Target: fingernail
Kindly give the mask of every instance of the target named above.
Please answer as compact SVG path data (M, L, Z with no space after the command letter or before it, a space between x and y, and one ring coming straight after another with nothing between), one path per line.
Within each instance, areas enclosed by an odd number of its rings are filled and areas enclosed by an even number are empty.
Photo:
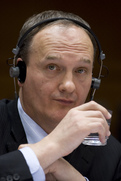
M108 119L111 119L112 115L112 114L108 112Z
M109 137L111 134L111 132L109 131L107 136Z
M112 110L108 110L108 119L111 119L113 111Z

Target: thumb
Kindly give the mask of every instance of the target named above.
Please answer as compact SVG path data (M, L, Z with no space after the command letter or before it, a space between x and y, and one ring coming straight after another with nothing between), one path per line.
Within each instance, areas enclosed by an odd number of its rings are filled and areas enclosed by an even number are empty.
M18 150L24 148L24 147L28 147L30 145L28 144L21 144L18 148Z

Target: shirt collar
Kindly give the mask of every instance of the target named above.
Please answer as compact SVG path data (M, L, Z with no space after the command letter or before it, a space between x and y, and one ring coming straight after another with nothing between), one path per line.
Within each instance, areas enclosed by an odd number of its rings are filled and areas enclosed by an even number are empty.
M22 107L20 100L20 97L18 100L17 107L18 105L18 110L21 120L22 123L25 131L28 143L32 143L30 144L38 142L46 136L47 134L40 126L25 113Z

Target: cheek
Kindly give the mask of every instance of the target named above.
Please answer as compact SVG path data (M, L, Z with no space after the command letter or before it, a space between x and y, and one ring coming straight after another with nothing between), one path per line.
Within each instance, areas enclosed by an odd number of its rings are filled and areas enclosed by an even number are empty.
M85 85L85 93L87 96L90 90L92 81L92 76Z
M32 83L32 87L33 91L32 89L34 95L38 101L44 100L46 102L51 95L52 93L55 89L55 88L54 84L50 81L48 81L44 78L41 78L37 80Z
M37 75L34 71L34 73L29 70L28 70L24 86L23 85L24 93L26 93L27 95L27 92L30 97L34 97L38 96L39 91L40 93L41 88L44 83L44 80L41 80Z
M78 94L78 99L80 103L81 101L81 104L84 103L87 97L90 90L91 84L91 79L82 83L78 84L78 92L77 90Z
M37 94L33 96L35 96L44 97L42 96L46 97L45 96L50 94L51 91L55 89L55 85L56 85L55 81L53 81L47 78L46 75L42 75L44 74L40 71L38 71L38 69L31 70L29 67L28 70L26 80L26 88L29 89L34 92L31 94ZM37 71L34 71L35 70Z
M45 100L49 98L47 97L50 97L52 92L53 92L53 86L52 85L47 83L48 82L42 82L40 83L39 92L38 91L39 95L38 96Z

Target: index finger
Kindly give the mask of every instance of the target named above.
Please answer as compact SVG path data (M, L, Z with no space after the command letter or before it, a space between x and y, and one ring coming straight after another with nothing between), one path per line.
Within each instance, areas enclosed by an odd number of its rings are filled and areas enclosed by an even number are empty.
M106 108L99 104L94 101L90 101L90 102L84 104L77 107L77 110L82 111L89 111L93 110L94 111L98 111L102 112L102 113L106 119L110 119L111 117L111 115Z

